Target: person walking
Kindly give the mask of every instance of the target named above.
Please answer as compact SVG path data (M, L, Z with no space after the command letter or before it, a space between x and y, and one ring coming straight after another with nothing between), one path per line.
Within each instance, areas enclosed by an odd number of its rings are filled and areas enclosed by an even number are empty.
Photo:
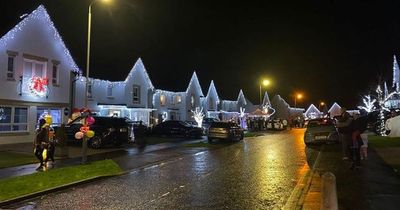
M38 160L39 160L40 164L36 169L36 170L40 170L44 168L42 167L46 167L45 162L43 156L43 152L46 146L47 142L48 134L47 130L44 125L46 124L46 123L45 119L40 119L39 122L39 127L36 132L35 138L33 143L34 145L34 154Z
M338 119L337 126L341 143L342 145L342 150L343 160L348 160L350 156L349 150L348 148L352 143L352 138L351 133L352 135L352 130L351 126L352 118L349 113L348 113L346 108L341 108L341 114Z

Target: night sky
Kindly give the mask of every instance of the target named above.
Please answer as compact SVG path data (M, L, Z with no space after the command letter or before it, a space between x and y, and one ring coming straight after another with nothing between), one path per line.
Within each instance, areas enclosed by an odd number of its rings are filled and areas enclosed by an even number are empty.
M185 91L194 69L197 73L205 95L211 79L214 80L219 95L224 99L235 100L240 88L253 103L258 103L260 78L269 77L274 83L268 89L271 97L276 94L280 94L293 106L293 92L300 91L306 96L298 105L305 106L322 101L331 104L336 101L342 106L355 107L360 101L360 96L375 88L379 81L387 80L391 87L393 54L400 55L400 1L311 1L260 1L154 0L114 0L109 6L98 1L92 8L91 77L110 80L124 80L136 60L141 56L155 88L176 91ZM3 35L20 21L19 16L31 12L41 4L45 6L72 55L80 68L84 70L86 63L87 12L90 0L64 0L38 1L14 0L0 2L2 10L0 14L0 34Z

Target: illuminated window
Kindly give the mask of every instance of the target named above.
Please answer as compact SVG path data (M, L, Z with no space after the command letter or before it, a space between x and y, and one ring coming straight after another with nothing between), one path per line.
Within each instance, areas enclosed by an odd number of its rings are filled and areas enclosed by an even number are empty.
M43 62L34 60L24 59L24 69L23 74L25 78L29 79L35 76L42 78L46 77L46 62Z
M138 104L140 103L140 86L138 85L133 85L132 97L133 103Z
M195 103L195 99L193 94L192 94L190 99L190 103L191 107L194 107Z
M24 107L10 107L0 106L0 133L3 132L15 132L28 131L28 108Z
M160 105L163 106L164 106L166 102L166 98L164 94L161 94L160 97Z
M177 104L181 103L182 100L181 95L176 95L175 98L176 103L179 103Z

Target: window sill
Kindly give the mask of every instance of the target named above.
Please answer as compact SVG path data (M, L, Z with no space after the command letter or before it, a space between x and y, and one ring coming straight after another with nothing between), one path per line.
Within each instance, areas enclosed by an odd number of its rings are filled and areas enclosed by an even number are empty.
M114 99L114 97L112 96L107 96L108 99Z
M51 86L56 87L60 87L60 85L58 84L54 84Z
M5 80L10 81L16 82L14 81L16 81L15 78L8 78Z
M30 134L29 131L6 131L4 132L0 132L0 136L19 136L28 135Z

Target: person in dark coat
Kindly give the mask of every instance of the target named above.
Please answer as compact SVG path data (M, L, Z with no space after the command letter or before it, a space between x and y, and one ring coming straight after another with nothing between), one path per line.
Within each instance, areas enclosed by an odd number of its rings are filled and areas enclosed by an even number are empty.
M351 115L347 112L346 108L341 108L341 114L339 118L338 119L337 126L339 134L340 139L342 146L343 160L347 160L350 158L349 147L352 143L352 129L351 127L352 119Z
M47 138L48 140L48 132L46 128L44 126L46 122L45 119L40 119L39 122L39 128L37 129L35 138L33 143L34 145L34 154L39 161L40 161L40 165L38 166L36 170L41 170L44 166L45 168L45 162L43 158L43 152L45 148L47 143L48 143Z

